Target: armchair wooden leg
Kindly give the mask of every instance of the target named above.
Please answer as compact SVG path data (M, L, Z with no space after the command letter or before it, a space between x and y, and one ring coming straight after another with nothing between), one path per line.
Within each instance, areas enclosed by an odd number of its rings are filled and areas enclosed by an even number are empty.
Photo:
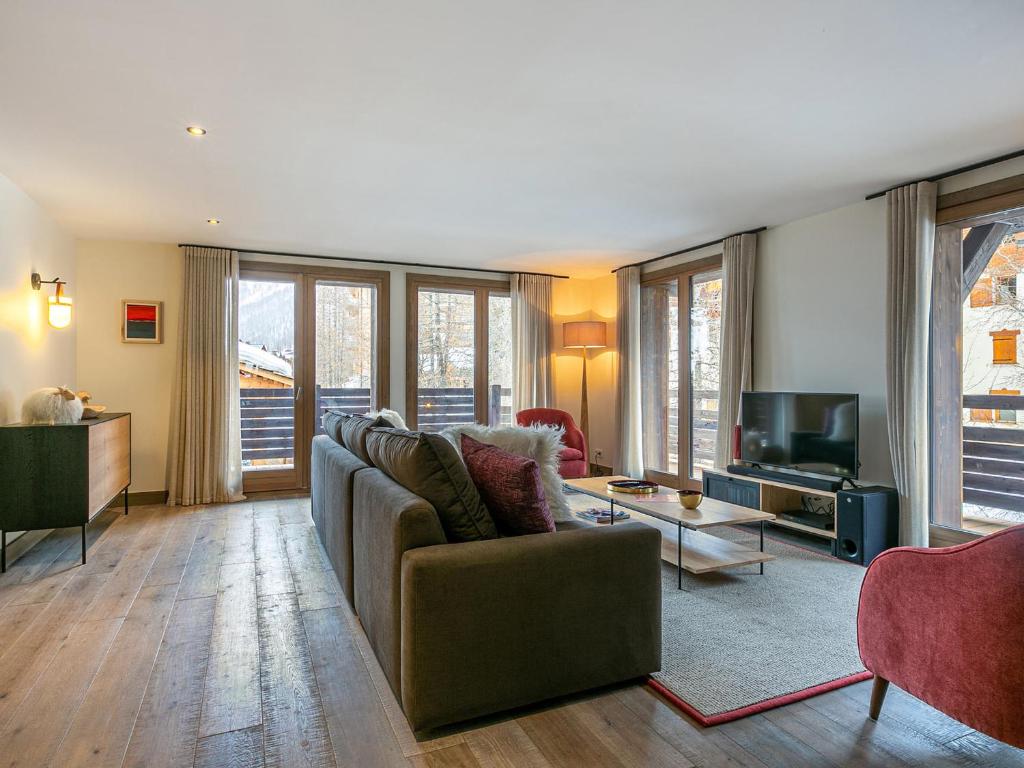
M888 680L876 675L874 678L869 711L869 717L873 720L877 720L879 716L889 684Z

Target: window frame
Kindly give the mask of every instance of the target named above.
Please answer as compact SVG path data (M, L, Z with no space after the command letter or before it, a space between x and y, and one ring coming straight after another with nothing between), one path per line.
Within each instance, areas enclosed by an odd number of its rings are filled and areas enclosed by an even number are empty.
M406 349L406 422L410 430L418 430L418 398L419 292L421 288L443 291L447 290L473 294L474 299L474 418L477 423L488 424L489 346L489 299L491 295L511 296L511 280L494 280L413 273L407 273L406 278L406 310L407 314Z
M692 408L693 386L690 348L691 342L691 327L690 318L693 296L693 278L706 272L722 269L723 255L719 253L666 268L642 274L640 281L642 290L645 286L676 281L677 294L679 302L679 327L678 350L680 385L682 391L683 373L685 369L686 397L681 390L678 398L679 408L679 428L677 438L677 451L678 463L676 476L663 471L644 468L644 478L672 488L700 490L703 481L690 478L692 463L691 449L693 429ZM643 328L641 323L641 349L644 343Z

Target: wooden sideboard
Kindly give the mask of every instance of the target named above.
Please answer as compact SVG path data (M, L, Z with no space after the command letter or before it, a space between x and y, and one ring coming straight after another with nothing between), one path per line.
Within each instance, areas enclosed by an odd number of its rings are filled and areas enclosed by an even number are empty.
M86 525L120 494L124 494L124 511L127 515L127 491L131 481L131 419L129 413L113 413L67 425L38 425L14 424L0 427L0 570L6 571L6 532L82 526L82 563L86 562Z

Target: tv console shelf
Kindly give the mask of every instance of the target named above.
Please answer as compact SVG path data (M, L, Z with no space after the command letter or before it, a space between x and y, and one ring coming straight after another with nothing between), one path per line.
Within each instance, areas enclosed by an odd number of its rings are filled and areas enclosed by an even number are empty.
M721 470L704 469L703 474L703 493L707 497L745 506L775 515L776 519L769 524L792 529L824 538L833 540L837 539L836 526L836 492L816 489L768 478L735 475ZM832 529L823 529L782 518L783 513L801 509L803 496L817 496L832 506Z

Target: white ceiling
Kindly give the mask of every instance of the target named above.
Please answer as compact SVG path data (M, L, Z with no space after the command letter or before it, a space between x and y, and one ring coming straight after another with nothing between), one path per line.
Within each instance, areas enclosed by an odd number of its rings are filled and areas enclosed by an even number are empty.
M565 271L580 275L759 225L780 223L852 202L878 188L1024 147L1024 101L1019 80L1024 49L1024 3L1019 0L718 1L474 0L235 0L214 2L151 0L4 0L0 8L0 169L77 236L205 243L458 265ZM182 129L193 122L210 130L201 140ZM224 221L217 229L204 223L211 215Z

